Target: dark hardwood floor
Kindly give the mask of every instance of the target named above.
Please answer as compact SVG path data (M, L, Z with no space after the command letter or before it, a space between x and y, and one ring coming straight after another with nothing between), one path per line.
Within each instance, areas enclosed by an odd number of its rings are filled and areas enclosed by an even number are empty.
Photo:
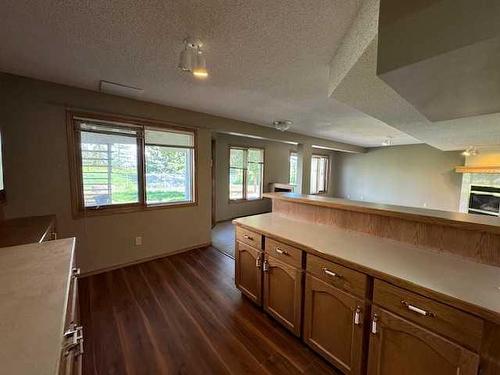
M334 369L250 302L242 297L234 285L234 261L213 248L205 248L81 279L80 304L85 336L84 374L323 374L338 374Z

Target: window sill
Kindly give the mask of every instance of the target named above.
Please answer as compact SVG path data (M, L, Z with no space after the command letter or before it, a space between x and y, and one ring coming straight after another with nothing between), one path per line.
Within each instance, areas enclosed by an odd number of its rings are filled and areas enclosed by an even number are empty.
M81 210L73 214L73 217L76 219L88 217L99 216L108 216L112 215L133 213L138 212L142 212L154 210L177 208L191 207L199 205L196 201L194 202L166 203L151 204L146 206L138 205L129 205L118 207L107 206L102 208Z

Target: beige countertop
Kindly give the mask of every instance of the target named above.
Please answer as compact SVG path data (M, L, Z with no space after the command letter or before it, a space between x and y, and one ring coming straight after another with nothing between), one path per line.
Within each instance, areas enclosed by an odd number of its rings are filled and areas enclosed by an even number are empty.
M359 269L372 276L393 281L394 277L401 286L417 286L427 290L429 295L443 297L444 301L457 307L466 307L477 314L500 323L500 268L470 261L457 256L420 248L409 244L325 225L289 219L276 213L268 213L234 220L234 223L295 244L307 251L319 254L355 269Z
M57 373L58 369L70 276L70 270L74 252L75 238L69 238L60 240L1 248L0 255L0 373L5 374L41 375L48 374L52 375Z
M318 195L309 195L294 193L265 193L262 197L317 206L341 209L358 212L369 213L385 216L394 217L420 222L445 225L464 229L484 231L497 234L500 234L500 218L483 215L475 215L464 213L412 207L401 206L360 201L355 201L346 199L329 197Z

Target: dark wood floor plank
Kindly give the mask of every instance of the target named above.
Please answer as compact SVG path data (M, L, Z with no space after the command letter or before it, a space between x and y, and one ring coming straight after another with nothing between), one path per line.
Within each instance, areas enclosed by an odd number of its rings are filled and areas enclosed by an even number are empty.
M162 314L165 324L168 328L167 338L170 351L177 368L174 374L180 371L188 373L206 373L212 371L222 374L228 373L227 369L209 341L205 340L202 336L202 330L186 311L183 305L179 303L178 297L166 283L164 279L154 268L154 263L148 263L139 267L140 274L146 284L148 289L154 294L155 302ZM192 360L196 357L196 361Z
M311 362L317 359L316 355L312 353L295 337L280 327L277 329L278 324L274 320L263 314L255 314L255 308L253 304L241 297L241 293L234 288L234 285L222 285L221 281L225 278L223 270L223 274L214 273L214 268L206 268L206 260L198 254L197 255L191 254L188 259L183 259L183 262L190 267L192 279L197 279L199 283L196 289L207 293L211 290L216 290L218 295L224 292L225 295L220 295L218 300L214 300L212 308L217 310L219 306L225 305L226 311L230 311L234 314L236 323L236 329L240 331L244 334L250 335L252 341L256 341L258 347L268 347L267 353L277 358L284 357L296 367L301 372L310 366ZM179 260L177 265L181 271L184 265ZM274 333L273 338L269 337L270 330ZM219 315L225 315L222 311ZM206 256L211 257L212 253Z
M254 305L252 303L239 306L242 311L241 318L248 320L267 337L267 332L273 331L274 335L272 341L280 349L286 347L286 354L290 361L297 361L297 367L301 368L305 368L309 366L311 361L316 359L317 355L313 353L301 344L297 345L298 339L286 331L282 329L276 321L264 314L245 314L244 312L250 309L254 309ZM204 282L209 283L212 279L217 283L211 286L219 291L225 291L229 297L236 295L235 306L242 293L235 289L233 278L227 277L227 268L223 266L216 271L217 267L210 267L210 270L213 275L205 274L203 276ZM212 252L208 251L190 256L200 265L200 269L209 262L216 266L220 266L223 261L218 261ZM220 285L219 280L225 281L224 286ZM234 263L231 259L231 266L234 267ZM226 259L229 257L221 255ZM233 276L234 270L231 274Z
M161 373L161 369L155 360L153 345L147 332L147 329L137 307L133 302L132 297L128 291L122 274L122 270L118 270L106 274L106 281L108 288L111 292L109 296L112 303L112 313L116 322L118 336L124 353L125 365L128 374L136 374Z
M241 295L234 285L234 260L212 248L200 249L86 278L81 281L80 293L82 320L86 333L84 364L84 374L325 374L340 374L295 337Z
M236 339L233 334L228 328L221 324L214 313L204 308L203 302L199 300L190 292L190 288L167 258L154 265L155 269L167 280L167 285L172 288L188 314L202 327L204 334L211 342L232 373L260 374L265 373L259 361L252 356L249 350Z
M112 304L109 298L109 293L106 283L106 275L103 274L79 280L80 288L81 313L85 339L84 344L84 348L85 352L83 358L84 370L86 374L126 374L125 359L123 355L123 349L116 333L118 329L112 313ZM109 348L115 348L111 351L108 351Z
M239 318L240 313L237 311L230 311L228 304L231 301L226 301L214 294L214 289L208 288L204 285L202 280L197 280L194 276L197 271L187 268L187 259L170 259L170 261L175 266L171 269L178 273L178 278L183 281L179 287L183 289L183 293L189 297L186 302L190 305L190 310L196 310L200 317L205 316L211 316L214 322L226 336L230 336L244 347L246 352L250 353L258 362L261 367L263 367L271 373L275 373L264 363L275 350L264 337L259 335L257 331L244 325Z

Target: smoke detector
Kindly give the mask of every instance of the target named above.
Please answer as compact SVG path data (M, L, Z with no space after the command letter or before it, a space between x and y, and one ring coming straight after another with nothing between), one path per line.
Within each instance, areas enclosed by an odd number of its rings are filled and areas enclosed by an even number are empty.
M277 120L273 121L273 124L276 129L281 131L283 132L289 129L293 123L292 121L288 120Z

